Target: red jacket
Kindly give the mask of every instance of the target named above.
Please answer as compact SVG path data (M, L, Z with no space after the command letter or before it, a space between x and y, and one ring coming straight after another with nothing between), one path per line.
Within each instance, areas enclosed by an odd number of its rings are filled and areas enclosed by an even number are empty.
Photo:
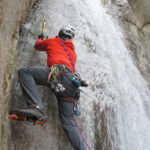
M69 53L69 57L68 55L61 43L61 41L59 37L55 37L55 38L46 39L46 40L39 39L36 41L34 46L36 50L45 51L46 51L47 55L47 64L48 66L52 66L54 64L62 64L66 65L73 73L75 67L76 59L76 55L74 46L72 42L72 40L64 40L64 44L66 48ZM71 62L70 60L71 58ZM73 66L74 64L74 68Z

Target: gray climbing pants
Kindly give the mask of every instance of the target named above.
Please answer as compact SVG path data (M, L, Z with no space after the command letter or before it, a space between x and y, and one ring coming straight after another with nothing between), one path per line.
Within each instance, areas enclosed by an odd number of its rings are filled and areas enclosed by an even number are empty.
M27 67L21 68L18 72L19 77L21 86L24 94L26 95L26 101L28 105L34 104L38 105L42 108L44 108L44 105L38 90L37 85L49 86L48 81L47 83L48 77L48 75L50 71L50 69L49 67L45 67L36 66L32 67ZM74 105L76 104L69 102L65 102L58 99L58 109L61 122L64 130L70 142L74 148L74 150L87 150L84 141L76 124L74 118Z

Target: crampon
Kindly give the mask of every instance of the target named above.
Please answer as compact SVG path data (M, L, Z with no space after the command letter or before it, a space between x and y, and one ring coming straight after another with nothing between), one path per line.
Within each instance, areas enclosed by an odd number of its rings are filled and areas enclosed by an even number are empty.
M17 121L29 121L34 123L34 125L44 125L45 123L45 121L43 120L37 120L37 119L24 116L20 116L16 114L12 114L8 115L8 116L13 123L15 123Z

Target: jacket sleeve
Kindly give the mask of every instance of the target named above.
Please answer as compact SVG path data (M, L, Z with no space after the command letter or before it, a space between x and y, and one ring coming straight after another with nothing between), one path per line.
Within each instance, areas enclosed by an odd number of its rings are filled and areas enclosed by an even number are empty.
M39 39L35 42L34 47L37 51L38 50L42 51L46 51L46 50L48 43L48 39L45 40Z

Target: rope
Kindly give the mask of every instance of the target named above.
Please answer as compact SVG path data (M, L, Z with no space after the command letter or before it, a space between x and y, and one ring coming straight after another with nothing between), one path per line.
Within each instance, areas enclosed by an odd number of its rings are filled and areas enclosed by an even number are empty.
M71 56L69 52L65 46L64 42L60 37L61 44L63 47L65 51L68 56L70 62L73 68L73 72L75 72L75 66L71 58Z
M92 150L86 140L79 127L76 121L75 120L74 118L75 125L76 125L79 132L85 143L89 150Z
M75 67L72 60L69 52L66 48L63 40L60 38L61 44L64 48L65 52L66 50L66 54L67 54L71 64L73 68L74 73L75 71ZM74 118L75 125L76 125L79 132L85 143L89 150L92 150L88 144L80 129L76 121L75 120Z

